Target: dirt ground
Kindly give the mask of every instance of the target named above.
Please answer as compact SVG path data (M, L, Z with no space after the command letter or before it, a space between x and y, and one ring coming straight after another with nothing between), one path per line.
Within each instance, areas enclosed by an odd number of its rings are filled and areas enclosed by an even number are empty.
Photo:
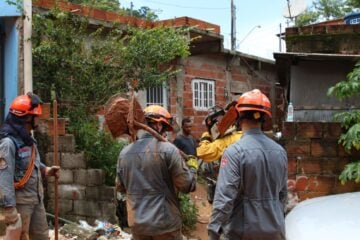
M199 210L199 214L198 219L196 226L196 228L190 233L186 234L187 239L207 240L208 238L207 231L207 227L210 217L211 213L212 205L208 203L207 199L206 184L206 183L203 184L197 183L197 188L195 192L191 193L191 197L195 203Z

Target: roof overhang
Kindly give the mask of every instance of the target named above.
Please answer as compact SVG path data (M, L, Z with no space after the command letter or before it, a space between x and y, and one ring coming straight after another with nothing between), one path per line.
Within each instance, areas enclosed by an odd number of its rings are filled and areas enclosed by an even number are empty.
M189 33L190 37L192 40L190 44L190 51L192 55L207 53L218 53L222 51L223 45L223 40L224 40L223 36L217 33L211 31L203 30L196 28L191 28Z
M360 60L360 55L353 55L337 54L333 54L313 53L302 53L289 52L285 53L274 53L274 58L277 60L281 59L294 60L309 60L314 61L333 60L341 60L356 61Z

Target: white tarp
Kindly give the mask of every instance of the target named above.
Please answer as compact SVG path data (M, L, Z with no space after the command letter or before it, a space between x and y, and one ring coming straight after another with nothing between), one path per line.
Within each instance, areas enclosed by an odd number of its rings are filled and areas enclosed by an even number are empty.
M285 220L286 226L286 232L287 240L339 240L343 239L350 240L360 240L360 192L356 192L320 197L307 200L300 203L287 215Z

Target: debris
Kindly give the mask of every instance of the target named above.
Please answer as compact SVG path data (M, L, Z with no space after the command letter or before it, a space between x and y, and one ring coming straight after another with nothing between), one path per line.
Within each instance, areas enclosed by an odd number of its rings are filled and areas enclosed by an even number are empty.
M60 228L59 240L118 240L132 240L132 235L125 232L118 226L105 221L101 221L97 220L95 222L96 226L92 226L83 220L78 221L81 224L66 224ZM54 230L49 230L49 236L50 240L55 240L55 235Z

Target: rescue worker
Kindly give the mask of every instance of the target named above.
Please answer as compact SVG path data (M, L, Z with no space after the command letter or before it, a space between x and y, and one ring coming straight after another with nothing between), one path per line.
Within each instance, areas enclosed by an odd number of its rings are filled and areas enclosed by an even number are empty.
M221 122L224 116L230 108L235 108L236 101L229 103L225 109L218 110L216 107L211 109L209 115L205 118L205 123L208 130L203 133L196 151L198 157L207 163L211 163L220 159L225 149L231 144L239 140L242 135L242 132L238 130L237 126L234 124L225 131L224 136L220 137L217 130L212 130L213 128L217 129L217 125ZM213 132L217 133L215 137L210 134Z
M218 173L219 166L218 161L221 157L224 151L227 147L235 142L241 138L242 132L237 130L237 127L234 125L228 129L226 134L222 137L218 138L214 140L208 131L203 133L197 148L197 155L200 159L209 164L204 168L206 169L207 191L207 199L210 204L214 203L213 202L216 185L216 181ZM211 124L218 124L222 119L226 111L220 110L219 114L210 113L207 117L205 122L209 131L212 127Z
M287 155L284 149L274 141L266 136L261 130L262 125L266 118L265 116L271 117L271 105L269 100L259 89L257 89L244 93L238 100L236 107L238 114L238 121L244 134L241 139L227 148L222 156L211 218L208 228L209 240L215 240L219 239L221 234L224 234L225 239L270 240L285 240L285 230L284 213L287 194Z
M192 127L192 123L190 119L191 118L184 118L182 121L182 126L181 124L182 129L182 133L178 135L177 135L173 143L178 149L182 151L186 154L189 155L196 156L196 148L197 144L195 139L194 138L191 133Z
M240 139L242 135L241 131L234 130L228 134L223 137L213 140L211 136L207 131L203 133L196 151L198 158L202 159L204 162L209 163L219 160L223 154L224 151L227 147L235 142Z
M41 101L37 95L28 92L28 94L19 96L14 99L10 106L9 112L4 123L0 129L1 138L0 143L0 206L3 210L5 217L5 222L10 230L10 225L18 225L20 221L22 222L21 235L22 240L34 239L39 240L48 240L49 236L45 210L43 200L43 195L42 176L54 176L59 177L59 166L47 167L40 162L40 156L37 147L37 143L30 133L38 126L38 117L42 114Z
M147 132L142 135L135 142L128 145L120 152L117 165L117 175L119 184L118 189L127 195L127 206L129 218L129 224L132 229L133 240L140 240L150 239L159 240L182 240L182 235L181 230L182 222L177 195L178 191L185 193L195 191L196 181L197 162L190 161L190 170L182 158L178 150L172 143L159 141ZM162 135L166 131L172 131L171 123L172 119L168 111L162 107L155 104L144 109L147 125Z

